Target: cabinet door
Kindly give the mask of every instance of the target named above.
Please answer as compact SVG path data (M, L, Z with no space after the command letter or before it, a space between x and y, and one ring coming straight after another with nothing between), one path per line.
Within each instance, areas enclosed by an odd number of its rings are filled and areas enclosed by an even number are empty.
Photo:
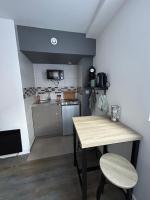
M57 105L56 108L56 113L57 123L57 127L58 135L63 135L62 130L62 116L61 105Z
M62 106L62 110L63 126L63 135L72 135L73 133L73 122L72 117L79 116L79 105L70 105L68 106Z
M33 121L35 136L46 136L44 135L51 136L55 136L60 135L59 131L58 130L58 122L57 105L55 104L44 104L33 107Z

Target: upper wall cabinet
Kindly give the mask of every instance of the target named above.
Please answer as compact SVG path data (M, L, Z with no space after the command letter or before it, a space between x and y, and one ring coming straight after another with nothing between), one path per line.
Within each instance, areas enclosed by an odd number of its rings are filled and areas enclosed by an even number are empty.
M75 55L73 56L80 58L84 56L95 56L96 50L96 40L94 39L86 38L85 34L79 33L70 32L53 30L47 29L36 28L23 26L17 26L20 49L20 50L27 53L25 54L36 60L36 56L38 53L38 58L43 59L45 55L45 60L49 54L53 54L54 55L53 59L55 58L54 57L59 55L60 58L64 55L62 59L65 59L65 56L70 56Z

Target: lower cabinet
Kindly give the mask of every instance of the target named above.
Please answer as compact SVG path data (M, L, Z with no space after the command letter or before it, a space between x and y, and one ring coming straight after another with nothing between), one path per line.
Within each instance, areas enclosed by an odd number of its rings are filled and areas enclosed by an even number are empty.
M46 104L41 104L33 106L32 108L33 122L35 138L37 136L57 136L62 135L62 121L61 106L56 104L44 103Z

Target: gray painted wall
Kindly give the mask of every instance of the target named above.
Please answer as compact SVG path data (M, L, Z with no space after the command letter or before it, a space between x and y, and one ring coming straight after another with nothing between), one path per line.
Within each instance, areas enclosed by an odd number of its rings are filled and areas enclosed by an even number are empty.
M134 129L143 135L143 139L141 143L137 167L139 178L137 186L135 188L134 193L137 200L149 200L150 193L149 189L150 183L150 161L149 157L150 151L150 123L148 120L150 109L150 61L150 28L149 24L150 14L149 10L150 6L150 0L144 0L138 1L136 0L126 1L126 5L112 21L102 34L97 40L97 55L95 61L98 70L108 73L111 85L108 91L108 99L110 104L117 104L121 106L121 121ZM129 151L128 146L121 145L116 151L120 153L124 147L124 150Z
M54 57L58 55L60 56L55 58L58 59L62 56L60 55L66 56L73 55L80 56L78 55L87 56L94 56L96 53L96 40L94 39L86 38L86 35L81 33L68 32L45 29L21 26L17 26L18 34L19 38L20 50L26 53L27 57L29 55L31 60L34 55L34 59L37 57L37 58L41 57L42 60L44 56L48 57L47 53L53 54L48 56L50 56ZM53 37L57 38L58 43L56 44L58 45L52 45L51 42L51 38ZM41 53L41 55L37 54L37 55L36 57L35 53ZM44 61L39 61L35 63L41 63ZM44 55L42 54L45 53Z
M32 63L41 64L69 64L74 65L78 64L82 57L84 57L84 55L68 54L52 53L35 52L23 51L22 51L28 58ZM91 56L86 56L89 57L93 57Z
M93 66L93 58L85 58L85 57L81 59L78 66L79 66L78 69L78 86L82 88L80 89L78 94L78 98L81 102L81 115L90 115L91 113L90 109L89 108L89 94L85 94L87 93L85 92L87 87L88 87L88 80L89 82L88 78L89 68L92 64Z
M85 58L85 57L81 59L79 63L78 83L80 87L88 87L88 83L89 79L88 81L89 71L89 67L93 65L93 58Z

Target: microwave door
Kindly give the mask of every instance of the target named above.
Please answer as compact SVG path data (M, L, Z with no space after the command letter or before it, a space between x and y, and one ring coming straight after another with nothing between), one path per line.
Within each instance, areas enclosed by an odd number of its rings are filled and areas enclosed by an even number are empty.
M63 70L47 70L47 79L55 80L59 81L57 80L63 80L64 78L64 74Z
M58 80L59 79L59 75L58 71L54 71L53 74L53 79Z

